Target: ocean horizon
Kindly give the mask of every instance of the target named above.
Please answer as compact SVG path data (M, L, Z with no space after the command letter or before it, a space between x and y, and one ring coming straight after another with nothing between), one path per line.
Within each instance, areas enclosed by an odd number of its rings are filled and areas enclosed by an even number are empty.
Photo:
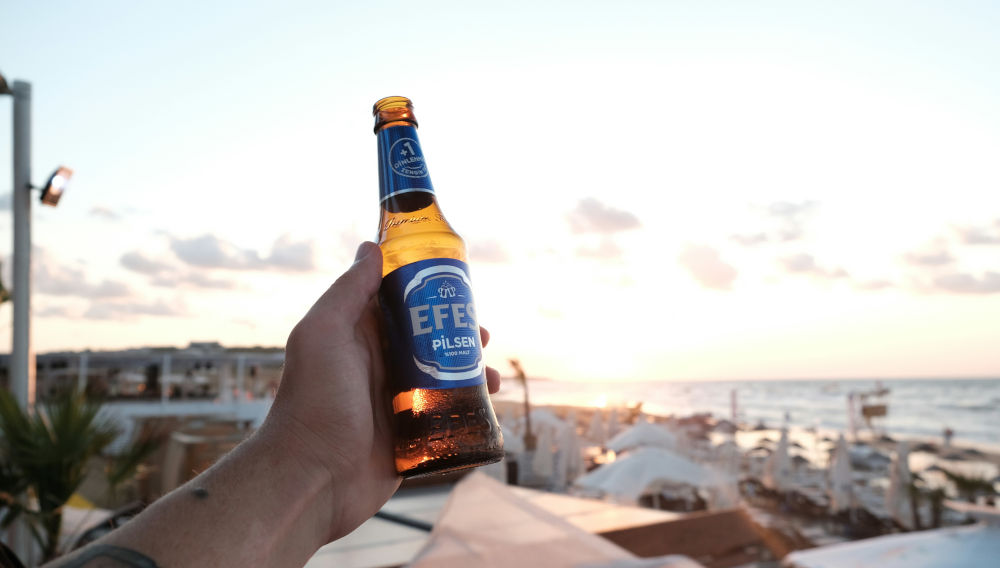
M869 397L869 401L887 404L887 416L872 423L888 436L906 438L941 439L946 427L954 431L954 441L1000 447L1000 378L973 377L941 379L930 378L810 379L646 381L626 380L590 381L529 380L529 392L532 404L610 407L632 405L641 402L643 410L652 414L685 416L697 413L709 413L714 417L732 419L731 400L735 390L739 422L752 425L760 423L776 429L787 422L791 427L848 432L848 394L872 393L880 386L889 390L883 397ZM523 389L516 381L507 379L497 398L503 400L521 400ZM860 419L857 424L860 432L868 429Z

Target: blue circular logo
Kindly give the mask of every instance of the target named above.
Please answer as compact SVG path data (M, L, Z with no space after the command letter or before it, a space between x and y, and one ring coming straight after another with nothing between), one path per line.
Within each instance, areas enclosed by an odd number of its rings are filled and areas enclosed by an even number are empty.
M399 175L410 178L420 178L427 177L428 174L423 155L418 142L412 138L400 138L394 142L390 148L389 154L390 164L393 171Z

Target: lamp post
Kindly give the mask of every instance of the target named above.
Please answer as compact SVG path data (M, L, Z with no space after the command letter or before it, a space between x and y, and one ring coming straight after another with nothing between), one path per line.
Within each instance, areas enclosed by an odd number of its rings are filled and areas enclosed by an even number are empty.
M13 122L12 168L13 174L12 199L13 233L13 276L11 293L13 306L13 317L12 348L10 362L11 390L20 405L30 410L35 404L35 377L36 369L34 352L31 345L30 312L31 272L31 154L31 84L25 81L15 80L11 88L0 74L0 94L13 95ZM57 203L72 173L68 168L60 167L49 179L42 193L42 202L53 206Z
M12 87L4 90L13 97L13 158L12 165L13 175L12 198L13 233L13 274L12 289L13 317L12 348L10 362L11 391L22 408L32 408L35 398L35 372L34 357L30 342L30 295L31 211L30 202L31 84L24 81L14 81Z

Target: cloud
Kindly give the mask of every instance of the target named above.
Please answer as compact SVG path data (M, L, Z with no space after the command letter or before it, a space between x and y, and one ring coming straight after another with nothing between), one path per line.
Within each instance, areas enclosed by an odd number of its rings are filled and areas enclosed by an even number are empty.
M469 253L470 259L478 262L497 263L507 263L511 260L509 255L501 243L494 240L487 240L485 241L478 241L470 244L469 249Z
M182 316L186 314L185 310L179 304L166 302L161 299L154 302L94 302L82 316L87 319L104 320L130 320L142 316L150 316L173 317Z
M888 280L882 279L876 279L878 280L873 280L858 282L854 285L857 289L868 291L877 291L895 287L894 283Z
M201 272L187 272L170 275L168 274L160 274L153 277L150 281L154 286L170 288L187 287L205 289L228 290L237 288L236 282L230 280L213 278Z
M44 294L56 296L71 296L94 299L101 298L121 298L128 297L131 293L127 285L121 282L106 279L96 284L87 282L86 276L81 269L60 264L56 262L40 248L36 248L35 260L33 268L33 282L34 290L40 294Z
M270 255L264 262L266 266L304 272L315 269L315 250L314 243L310 241L293 241L289 235L283 235L275 241Z
M585 198L580 201L575 209L566 215L573 233L595 233L610 234L640 227L641 223L635 215L627 211L615 209L603 204L594 198Z
M263 262L258 253L252 250L239 248L210 234L206 234L201 236L188 239L170 237L171 250L184 262L191 265L206 268L221 268L238 270L259 269L263 267Z
M33 317L44 318L67 318L72 317L71 313L65 306L49 306L37 310L33 310L32 313Z
M833 279L847 278L850 275L842 268L829 269L819 266L813 256L805 253L800 253L779 259L779 262L788 273L797 274L804 274L820 278Z
M101 206L96 206L90 209L90 215L96 217L112 221L116 221L120 219L120 215L119 215L107 207Z
M150 257L140 251L131 251L124 254L120 259L120 264L130 270L150 277L150 281L154 286L171 288L182 287L189 287L207 289L236 289L236 283L230 280L213 278L201 271L185 271L180 268L165 262Z
M1000 244L1000 217L990 225L978 227L970 226L954 228L958 234L960 239L963 244L978 245L991 245Z
M297 271L309 271L315 268L314 256L315 252L313 243L309 241L295 241L285 235L275 241L270 256L263 258L257 251L240 248L211 234L206 234L201 236L187 239L170 237L170 248L178 258L187 264L202 268L213 268L235 270L265 270L274 268Z
M577 249L576 253L579 257L602 260L612 260L621 258L623 251L614 241L609 238L604 238L597 247L592 247L582 246Z
M793 202L785 201L776 201L763 207L763 215L772 226L769 230L744 234L735 234L730 236L731 240L745 246L754 246L769 242L787 242L800 240L805 235L805 223L807 219L818 207L818 202L812 201Z
M942 249L935 251L913 252L904 254L903 258L907 263L918 266L931 266L931 267L948 265L955 261L955 257L951 255L948 251Z
M933 288L942 291L961 294L987 294L1000 293L1000 272L988 271L980 278L968 273L952 273L936 277L933 281Z
M721 259L719 252L710 246L688 244L678 257L678 262L691 273L694 278L702 285L707 288L721 290L729 290L737 275L736 269Z
M759 233L747 234L735 234L730 236L731 240L745 246L754 246L768 242L770 239L766 233L760 232Z
M154 275L174 269L171 265L149 257L139 251L131 251L124 254L120 259L120 264L125 268L138 273L148 275Z

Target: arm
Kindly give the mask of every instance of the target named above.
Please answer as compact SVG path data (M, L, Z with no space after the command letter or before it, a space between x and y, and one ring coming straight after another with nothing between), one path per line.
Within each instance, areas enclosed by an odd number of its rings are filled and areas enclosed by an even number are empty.
M52 567L144 566L139 562L113 560L107 545L140 553L159 566L302 566L320 546L347 534L373 515L397 489L400 481L394 469L391 436L391 411L382 360L376 294L381 278L381 252L373 243L362 243L354 264L314 305L289 336L281 385L266 421L254 435L201 475L159 500L133 520L94 543L53 563ZM491 393L499 389L499 373L488 368L487 377ZM489 334L482 330L484 345Z

